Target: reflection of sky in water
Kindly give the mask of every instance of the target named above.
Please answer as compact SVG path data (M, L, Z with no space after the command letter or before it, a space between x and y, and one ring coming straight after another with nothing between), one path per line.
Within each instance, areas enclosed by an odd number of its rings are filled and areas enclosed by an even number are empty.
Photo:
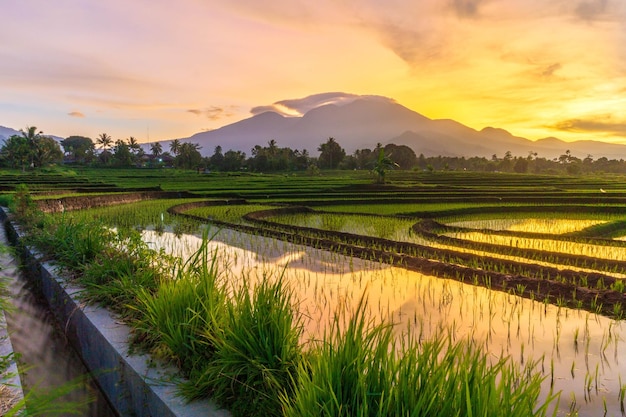
M581 416L603 415L605 400L609 415L621 415L618 395L620 383L626 386L626 357L619 356L625 344L625 326L603 317L582 311L561 308L474 286L424 275L414 272L270 239L228 231L220 231L209 244L210 250L218 252L220 272L231 282L244 275L251 279L283 273L298 295L298 307L305 320L305 334L303 341L320 337L336 312L342 309L355 307L362 294L366 293L370 311L375 318L392 317L399 334L410 326L415 337L428 338L437 333L448 332L457 339L470 337L495 357L508 356L521 364L538 361L538 368L546 377L544 384L547 393L553 375L555 391L562 390L561 407L565 415L574 394ZM179 239L170 234L157 235L146 231L145 240L180 256L189 256L202 242L198 237L186 235Z
M560 234L578 231L582 229L606 222L605 220L577 219L559 219L545 218L533 219L525 218L521 219L509 218L493 219L470 220L454 222L446 222L447 225L461 227L477 229L504 230L523 232L543 233Z
M444 235L461 239L476 242L507 246L523 249L528 249L561 253L571 255L579 255L603 259L620 261L626 259L626 248L613 246L588 244L569 241L562 241L546 239L536 239L513 236L501 236L487 233L475 232L463 232L461 233L447 233Z

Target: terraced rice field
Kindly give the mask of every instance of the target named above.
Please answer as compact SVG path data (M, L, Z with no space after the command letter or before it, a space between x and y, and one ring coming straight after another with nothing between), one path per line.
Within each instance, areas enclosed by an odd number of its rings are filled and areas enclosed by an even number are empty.
M626 369L620 358L626 330L623 323L626 294L626 243L620 238L626 234L626 188L620 178L583 178L498 174L392 172L389 185L373 185L364 176L326 178L251 176L194 178L190 188L162 180L160 187L192 192L181 199L157 199L147 202L98 208L57 215L98 217L112 226L127 227L132 224L145 230L147 241L173 252L175 239L166 233L171 230L190 247L197 245L198 232L207 224L219 232L213 240L222 268L234 283L240 275L255 276L284 273L297 294L299 311L307 320L304 342L321 336L338 310L353 308L360 295L368 292L371 314L381 320L393 320L399 335L406 331L421 340L443 333L455 339L468 338L494 357L510 357L521 365L533 362L544 377L544 397L552 390L562 390L559 415L624 415ZM124 181L110 178L121 189Z

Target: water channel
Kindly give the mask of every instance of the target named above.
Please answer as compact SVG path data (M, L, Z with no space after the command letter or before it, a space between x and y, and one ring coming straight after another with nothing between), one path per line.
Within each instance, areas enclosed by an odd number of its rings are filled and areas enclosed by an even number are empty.
M10 298L13 310L7 313L7 326L14 352L19 356L18 366L24 394L38 404L49 401L48 411L38 415L55 416L115 417L116 415L89 375L88 371L65 337L62 330L49 310L45 301L38 294L37 290L18 267L10 255L3 253L0 262L2 266L0 272L9 282ZM4 229L0 227L0 245L8 246Z

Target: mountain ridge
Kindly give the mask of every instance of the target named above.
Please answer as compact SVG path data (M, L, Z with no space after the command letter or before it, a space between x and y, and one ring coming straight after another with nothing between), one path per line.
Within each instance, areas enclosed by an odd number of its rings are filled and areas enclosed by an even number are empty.
M178 140L198 143L201 147L201 153L206 156L211 155L218 144L224 150L233 149L248 153L256 145L266 146L271 139L280 147L289 147L293 149L306 149L313 155L317 152L317 148L331 136L350 154L357 149L374 148L378 142L384 145L391 143L410 146L418 156L421 152L426 156L489 157L495 156L502 157L507 151L516 156L527 156L533 153L549 159L556 158L569 150L573 156L583 158L590 154L597 158L622 159L626 154L626 146L591 140L568 142L552 137L545 138L535 141L514 135L502 128L488 126L478 131L452 119L431 119L402 105L391 99L378 96L363 96L345 104L325 104L309 110L301 116L285 116L275 112L267 111L211 131L201 132Z
M392 143L409 146L418 155L460 157L503 157L507 151L514 156L525 157L532 154L549 159L557 158L570 150L571 155L582 159L590 155L594 158L623 159L626 154L626 145L589 140L567 142L555 137L547 137L534 141L514 135L505 129L489 126L477 130L452 119L431 119L402 105L391 98L379 96L360 96L341 93L327 93L343 99L334 102L327 100L316 106L302 106L306 110L299 116L284 115L276 106L266 106L254 108L265 110L249 117L213 130L198 132L188 137L178 138L181 142L198 143L202 156L211 156L218 145L223 151L232 150L244 151L248 156L256 145L265 146L273 139L277 146L307 151L313 156L317 155L318 147L332 136L351 155L356 149L375 148L378 143L385 145ZM0 140L6 139L13 134L21 134L18 130L0 126ZM282 101L277 104L298 102L308 104L320 94L299 99ZM165 150L174 139L159 141ZM143 143L143 149L150 153L150 143Z

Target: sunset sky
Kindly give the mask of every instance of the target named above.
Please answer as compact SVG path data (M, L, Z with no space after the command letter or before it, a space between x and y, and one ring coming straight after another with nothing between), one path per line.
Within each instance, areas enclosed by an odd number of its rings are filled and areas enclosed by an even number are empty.
M0 125L18 129L33 125L47 133L61 136L82 135L95 138L104 131L117 140L133 136L141 142L181 138L252 116L251 109L274 105L286 114L298 115L312 106L307 96L329 92L386 96L430 118L451 118L479 130L490 125L533 140L553 135L565 140L592 139L626 143L626 0L361 0L219 0L2 0L0 16Z

